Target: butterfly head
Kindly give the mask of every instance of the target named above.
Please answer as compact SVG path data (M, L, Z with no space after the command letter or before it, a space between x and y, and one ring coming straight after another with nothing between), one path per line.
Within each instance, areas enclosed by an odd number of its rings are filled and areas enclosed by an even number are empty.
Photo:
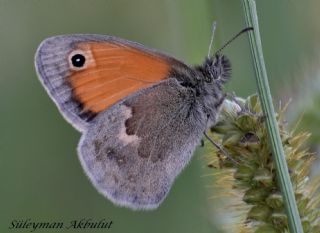
M208 58L207 58L201 68L205 82L210 83L220 84L220 85L225 83L230 79L231 75L231 65L229 60L225 55L219 54L217 54L212 57Z

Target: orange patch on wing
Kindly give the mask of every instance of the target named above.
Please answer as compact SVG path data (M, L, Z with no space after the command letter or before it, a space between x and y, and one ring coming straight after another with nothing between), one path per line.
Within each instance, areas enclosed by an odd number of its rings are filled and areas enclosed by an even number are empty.
M158 55L145 52L138 49L126 45L104 42L92 42L88 43L79 43L77 47L88 55L85 68L81 70L74 70L68 78L73 89L73 93L77 100L81 102L84 107L83 111L91 111L95 113L101 112L119 100L134 92L166 78L168 76L170 68L168 61Z

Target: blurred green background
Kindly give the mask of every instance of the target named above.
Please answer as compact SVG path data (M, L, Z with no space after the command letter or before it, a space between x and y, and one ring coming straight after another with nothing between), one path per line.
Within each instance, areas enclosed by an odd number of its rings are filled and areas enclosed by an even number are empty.
M218 24L214 46L216 50L232 36L245 27L240 0L165 0L161 1L151 0L7 0L0 0L0 159L0 232L26 232L30 230L9 230L10 222L15 219L31 219L35 221L67 221L82 218L102 219L113 220L114 224L110 232L155 232L196 232L200 233L213 232L220 232L221 225L214 214L215 202L209 197L214 196L214 189L206 187L213 182L212 177L202 177L211 172L206 166L201 149L196 153L190 165L178 178L170 193L159 209L151 212L137 212L115 206L96 192L83 172L76 154L76 148L80 135L62 118L54 104L47 95L37 78L34 67L34 53L42 40L52 35L78 33L89 33L113 35L141 43L147 46L162 50L190 64L201 63L206 55L210 38L212 21L216 20ZM300 1L294 0L257 0L264 51L272 90L276 100L284 87L290 84L290 78L301 69L300 64L304 61L313 58L317 53L320 32L318 11L320 4L317 0ZM243 35L223 51L231 58L233 69L233 77L226 89L245 97L255 92L255 83L247 37ZM98 230L80 230L83 232L103 232ZM79 230L67 230L64 232L78 232ZM49 230L45 232L56 232L56 230Z

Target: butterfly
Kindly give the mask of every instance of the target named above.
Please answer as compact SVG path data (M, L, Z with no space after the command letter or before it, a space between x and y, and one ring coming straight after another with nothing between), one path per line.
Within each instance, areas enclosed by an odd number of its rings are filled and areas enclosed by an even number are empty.
M35 61L36 71L43 86L66 120L82 134L77 150L82 167L96 189L115 204L133 209L156 209L167 195L175 179L190 160L196 147L200 142L206 130L215 125L225 97L223 86L231 77L231 67L229 59L224 55L217 53L206 58L202 65L191 66L169 55L133 42L112 36L78 34L51 37L43 41L36 52Z

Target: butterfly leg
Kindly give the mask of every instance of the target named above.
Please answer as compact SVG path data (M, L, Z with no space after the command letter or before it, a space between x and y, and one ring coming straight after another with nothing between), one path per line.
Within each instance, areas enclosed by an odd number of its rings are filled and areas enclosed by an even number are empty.
M231 157L231 156L223 147L223 146L218 143L217 143L208 136L206 132L204 132L204 136L219 150L232 162L235 164L240 164L235 160Z
M249 106L246 106L237 99L235 94L233 91L232 93L228 93L226 94L227 96L228 97L241 108L241 111L238 113L245 113L249 115L254 115L254 113L252 113L248 107Z

